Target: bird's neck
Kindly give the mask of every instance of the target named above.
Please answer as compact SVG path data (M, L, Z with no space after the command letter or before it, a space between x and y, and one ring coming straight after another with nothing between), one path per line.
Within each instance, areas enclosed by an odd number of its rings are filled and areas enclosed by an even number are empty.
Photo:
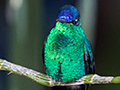
M62 23L58 21L57 23L56 21L56 25L55 28L54 28L50 31L56 34L61 34L61 33L66 36L68 35L68 36L72 35L70 36L75 36L84 38L85 36L83 29L82 31L81 23L77 26L73 25L75 24L69 23ZM54 30L53 31L53 29L54 29Z

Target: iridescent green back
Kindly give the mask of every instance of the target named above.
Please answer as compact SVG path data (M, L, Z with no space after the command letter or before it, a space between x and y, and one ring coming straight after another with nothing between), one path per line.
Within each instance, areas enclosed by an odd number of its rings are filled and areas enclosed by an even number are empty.
M80 28L81 24L78 26L76 26L71 23L62 23L58 21L56 24L56 26L51 30L49 36L48 34L47 41L45 43L44 58L46 69L47 74L50 76L52 76L53 79L60 81L62 80L63 82L72 81L70 80L75 81L73 80L78 79L82 76L85 75L85 70L84 53L84 47L85 35L81 27Z

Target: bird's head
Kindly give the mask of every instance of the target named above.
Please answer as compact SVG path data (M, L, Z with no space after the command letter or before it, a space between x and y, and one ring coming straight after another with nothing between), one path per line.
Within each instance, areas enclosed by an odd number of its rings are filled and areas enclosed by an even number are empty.
M79 25L80 21L80 16L79 12L74 6L70 5L66 5L62 7L58 13L58 15L56 21L59 21L63 23L72 23L77 26Z

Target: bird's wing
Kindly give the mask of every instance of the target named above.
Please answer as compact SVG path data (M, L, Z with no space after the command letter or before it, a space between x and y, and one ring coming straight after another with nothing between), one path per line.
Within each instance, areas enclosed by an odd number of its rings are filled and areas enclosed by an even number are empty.
M44 54L45 48L45 44L47 40L47 36L44 41L44 44L42 50L42 54L43 64L45 64L44 58L45 60Z
M44 52L45 46L44 44L42 49L42 53L43 65L45 61L44 60Z
M84 51L85 55L84 53L85 66L85 70L86 74L94 74L95 72L95 64L92 52L91 45L87 37L85 38Z

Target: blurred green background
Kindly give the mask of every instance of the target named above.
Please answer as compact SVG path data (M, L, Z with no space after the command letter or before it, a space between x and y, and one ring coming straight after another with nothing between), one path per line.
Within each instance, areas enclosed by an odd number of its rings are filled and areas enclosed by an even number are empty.
M120 0L71 0L67 1L63 0L31 0L33 1L27 0L0 0L0 58L6 59L10 61L11 62L33 69L40 72L45 73L45 71L42 58L42 48L44 41L45 37L49 34L50 29L55 26L55 21L59 8L66 4L70 4L75 6L79 9L82 21L82 25L86 35L87 35L90 40L92 44L94 56L96 64L96 73L102 75L111 76L115 76L120 75L119 65L120 61ZM27 78L17 75L13 74L7 75L8 72L4 71L0 71L0 90L47 90L48 88L44 86L40 85L33 81ZM105 85L93 85L91 86L91 90L120 90L120 84L109 84Z

